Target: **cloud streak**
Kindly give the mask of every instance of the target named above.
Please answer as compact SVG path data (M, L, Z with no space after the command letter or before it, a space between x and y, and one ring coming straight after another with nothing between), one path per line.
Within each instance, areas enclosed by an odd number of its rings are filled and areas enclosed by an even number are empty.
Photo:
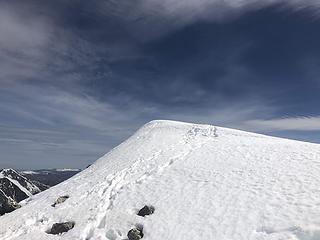
M279 131L277 130L284 131L288 130L303 131L320 131L320 116L317 116L313 117L296 117L280 118L265 120L250 120L245 123L246 124L252 129L267 131Z
M47 18L25 13L20 9L14 8L8 4L2 2L0 5L0 61L1 61L0 68L0 82L11 82L18 79L34 77L36 73L40 71L44 66L44 64L47 60L46 47L47 49L49 45L54 32L51 24Z
M0 150L2 153L1 166L25 168L30 167L30 162L36 167L53 167L57 166L68 167L73 167L75 166L84 167L92 161L96 159L126 138L142 123L137 118L139 111L127 109L126 111L119 109L115 106L106 102L100 102L91 97L84 94L75 93L61 90L61 88L38 86L20 83L19 85L15 84L9 87L0 89L0 110L1 114L0 123Z
M186 0L182 1L174 0L165 0L161 1L155 0L139 0L127 2L121 2L114 0L103 2L104 14L108 15L112 14L126 22L128 26L128 30L132 29L135 36L141 39L141 33L143 33L146 41L153 39L169 32L193 23L198 21L213 22L222 22L239 16L247 12L261 9L265 7L271 7L275 5L295 11L300 11L309 10L316 18L320 12L320 4L318 0L243 0Z

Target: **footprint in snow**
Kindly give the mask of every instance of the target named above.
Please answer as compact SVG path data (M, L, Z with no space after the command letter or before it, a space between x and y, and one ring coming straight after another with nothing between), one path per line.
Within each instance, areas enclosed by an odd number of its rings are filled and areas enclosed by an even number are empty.
M122 235L120 231L118 230L110 229L112 230L109 230L106 234L107 239L110 240L115 240L120 239L118 238L122 236Z

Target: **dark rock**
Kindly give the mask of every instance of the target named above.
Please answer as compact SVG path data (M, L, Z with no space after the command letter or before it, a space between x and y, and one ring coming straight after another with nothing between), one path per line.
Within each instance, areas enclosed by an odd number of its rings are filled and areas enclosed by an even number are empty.
M74 228L75 224L75 222L66 222L62 223L57 223L53 224L51 230L46 233L51 234L57 235L62 233L67 232L73 228Z
M0 216L6 214L4 213L9 213L21 207L18 203L11 198L6 195L1 189L0 191Z
M155 209L153 206L149 206L145 205L142 209L139 210L138 215L143 217L147 215L150 215L154 213Z
M6 196L17 202L19 202L29 197L28 196L24 191L23 192L20 188L7 178L0 178L0 188Z
M2 169L0 172L0 215L11 212L20 207L19 202L27 198L33 194L37 194L40 190L37 186L18 172L12 169Z
M50 206L55 207L57 205L62 203L66 201L69 197L68 195L64 195L66 196L61 196L54 202L55 203Z
M2 169L0 173L3 177L6 177L16 181L23 187L26 189L33 195L38 193L41 192L39 188L35 185L28 179L20 173L13 169Z
M139 228L135 228L131 229L128 233L127 236L129 240L138 240L142 239L144 235L143 234L143 230Z

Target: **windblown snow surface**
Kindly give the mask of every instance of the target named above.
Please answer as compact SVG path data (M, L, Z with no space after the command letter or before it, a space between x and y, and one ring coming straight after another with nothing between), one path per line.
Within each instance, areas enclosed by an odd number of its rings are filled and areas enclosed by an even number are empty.
M115 240L126 239L127 232L136 225L143 226L144 239L151 240L320 240L320 145L271 137L207 125L200 125L166 121L154 121L147 124L126 141L101 158L92 166L68 180L26 200L23 207L0 218L0 240L18 239L25 240L50 239L83 240ZM58 236L45 233L55 222L75 221L75 227L68 232ZM135 213L146 204L155 206L155 214L142 218ZM61 195L71 196L65 202L53 208L51 204Z

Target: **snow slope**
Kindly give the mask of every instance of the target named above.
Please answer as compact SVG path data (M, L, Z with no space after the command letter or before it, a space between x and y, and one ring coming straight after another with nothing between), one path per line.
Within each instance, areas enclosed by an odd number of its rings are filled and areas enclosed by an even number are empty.
M145 125L129 139L98 160L95 164L68 180L26 200L23 207L0 218L0 240L25 239L107 240L124 240L129 229L138 224L143 226L144 239L151 240L320 240L320 145L271 137L218 127L166 121L154 121ZM75 221L75 228L60 236L46 234L54 222ZM154 214L144 218L136 215L137 211L146 204L151 204L156 208ZM53 208L51 204L61 195L71 196L65 202Z

